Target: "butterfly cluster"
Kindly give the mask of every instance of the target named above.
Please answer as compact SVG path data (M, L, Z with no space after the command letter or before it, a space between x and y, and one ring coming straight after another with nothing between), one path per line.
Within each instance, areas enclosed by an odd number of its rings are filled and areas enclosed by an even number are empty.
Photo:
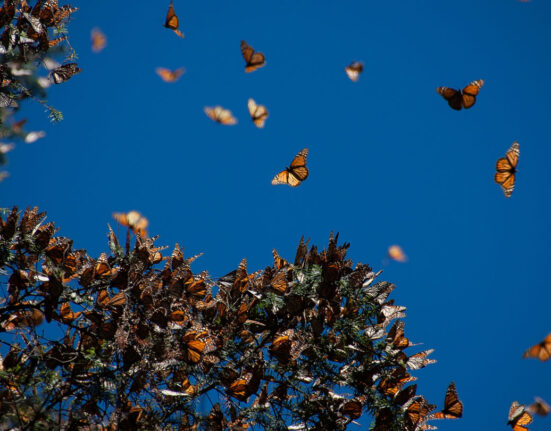
M0 222L0 267L5 273L8 294L0 305L0 332L26 335L25 355L16 343L1 358L0 389L3 399L17 393L20 401L44 372L32 364L41 364L67 388L59 402L71 402L73 411L61 419L66 426L107 420L111 412L95 394L104 390L122 408L116 429L159 429L164 417L158 413L170 407L178 418L178 429L243 429L270 424L289 429L344 429L376 406L373 430L382 431L398 426L405 431L433 429L436 419L459 419L464 411L453 382L449 385L440 411L417 392L414 372L435 362L430 356L433 349L417 350L405 333L405 308L388 298L396 286L379 279L368 265L354 264L347 257L348 244L338 244L338 236L330 235L328 247L320 251L302 238L292 261L286 259L273 249L273 265L251 273L244 258L235 270L219 278L211 278L207 272L195 273L190 267L200 255L186 257L177 243L171 253L147 236L148 220L136 211L112 214L118 223L129 228L126 243L121 245L111 227L108 232L110 252L93 259L83 250L74 248L71 239L56 236L57 229L36 209L28 209L22 214L14 207ZM40 326L55 324L61 328L61 340L45 340L38 335ZM190 406L204 395L213 401L203 416ZM43 410L39 415L29 413L29 420L36 420L41 426L49 420ZM11 411L13 404L1 403L0 418ZM125 387L123 391L113 384L115 377ZM342 387L347 386L352 393L343 393Z
M13 118L23 100L31 98L42 104L48 111L51 119L56 121L62 118L61 113L48 105L44 101L46 94L45 89L52 84L61 84L81 71L73 59L76 55L69 44L67 33L64 27L77 9L69 5L60 6L57 0L38 0L34 6L23 0L4 0L0 10L0 134L3 139L22 139L29 143L41 137L34 132L25 132L22 127L26 120L15 121ZM0 152L0 164L5 164L4 154L8 151L5 147ZM37 76L43 65L49 76ZM63 64L58 63L53 59L65 54ZM8 174L0 171L0 181Z

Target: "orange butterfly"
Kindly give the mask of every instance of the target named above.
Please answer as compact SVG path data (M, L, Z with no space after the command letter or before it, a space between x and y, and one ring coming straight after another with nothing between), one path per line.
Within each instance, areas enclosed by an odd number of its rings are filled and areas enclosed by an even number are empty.
M462 108L469 109L475 104L477 95L485 82L482 80L476 80L467 85L462 91L453 89L446 87L437 87L436 91L446 100L451 108L457 110L461 110Z
M263 53L257 52L243 40L241 42L241 49L242 55L246 62L245 72L249 73L261 67L265 66L265 57Z
M230 110L225 109L220 106L215 106L214 108L206 107L204 109L205 114L214 121L219 123L223 125L234 125L237 123L237 119L233 116Z
M434 414L433 417L435 419L457 419L461 417L463 412L463 405L458 396L456 389L455 383L451 382L446 392L444 406L443 410Z
M92 51L96 53L101 52L105 47L107 43L107 39L104 33L98 28L94 28L91 32Z
M173 5L173 0L171 0L167 14L164 26L165 27L174 31L179 37L184 38L184 34L178 29L179 25L179 21L178 17L175 13Z
M309 173L308 169L306 167L306 161L309 149L305 148L299 152L291 162L290 167L286 167L285 170L277 174L272 180L271 184L273 185L286 184L292 187L297 187L308 177Z
M363 71L363 63L361 62L352 62L350 65L345 68L345 71L349 78L351 80L354 82L358 82L359 76Z
M514 431L528 431L528 428L524 425L528 425L533 422L533 417L526 411L525 406L520 404L516 401L514 401L511 406L509 412L508 419L509 419L507 424L512 426Z
M531 347L523 354L523 358L537 358L542 361L547 361L551 356L551 333L545 337L543 341Z
M263 128L266 120L268 116L268 112L265 106L261 105L257 105L255 101L251 98L249 98L248 103L248 109L252 120L255 125L259 128Z
M146 229L148 225L148 220L137 211L131 211L126 214L122 213L113 213L113 217L118 223L122 225L130 228L136 234L138 234L143 237L147 236L147 232Z
M498 159L496 166L496 173L494 177L495 182L501 186L506 198L509 198L514 190L515 184L515 178L516 168L520 154L518 142L514 142L506 153L505 157Z
M163 81L168 82L173 82L177 81L180 77L181 75L185 73L185 68L183 67L173 70L165 68L159 67L157 68L156 69L156 73L160 76Z
M388 256L392 259L399 262L405 262L407 261L407 257L400 246L396 245L393 245L388 248Z

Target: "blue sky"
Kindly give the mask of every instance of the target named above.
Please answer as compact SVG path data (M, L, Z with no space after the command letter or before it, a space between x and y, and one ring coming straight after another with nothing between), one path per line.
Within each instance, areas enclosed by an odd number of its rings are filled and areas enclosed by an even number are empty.
M438 423L441 430L478 429L506 430L507 412L513 399L528 404L536 395L551 401L548 363L522 359L522 352L551 332L549 322L550 276L546 266L549 259L551 201L549 192L551 147L550 26L551 3L540 0L524 3L513 0L445 2L435 0L396 2L376 1L174 2L185 39L162 27L169 2L73 2L80 8L68 28L83 72L50 92L50 103L64 112L65 121L51 125L39 105L24 106L32 130L44 129L48 136L31 145L21 144L9 156L10 177L0 184L0 206L39 206L79 248L86 248L93 257L107 249L106 234L112 213L139 209L150 221L150 233L160 235L159 244L181 243L187 255L205 252L193 267L218 277L234 269L245 256L251 270L269 266L274 246L282 256L292 258L301 235L311 238L311 244L325 246L331 229L351 243L350 258L384 270L382 277L398 285L392 296L409 310L405 325L409 338L433 349L438 363L418 372L420 393L441 406L448 383L453 379L466 408L463 420ZM493 180L495 163L516 139L521 144L517 189L508 201ZM467 111L454 112L435 91L436 86L463 87L476 78L486 80L475 107ZM303 148L308 146L310 176L298 189L270 185L271 178ZM243 39L266 55L267 66L246 75L238 43ZM204 115L202 107L221 105L231 110L240 122L231 128L215 124ZM255 129L247 113L247 99L251 96L271 113L263 130ZM166 84L154 73L157 66L188 69L178 83ZM90 49L90 30L98 25L109 38L105 51L95 55ZM400 243L410 258L406 264L384 262L388 245ZM343 68L354 60L363 60L366 69L356 84L347 79ZM549 429L549 418L536 418L531 430Z

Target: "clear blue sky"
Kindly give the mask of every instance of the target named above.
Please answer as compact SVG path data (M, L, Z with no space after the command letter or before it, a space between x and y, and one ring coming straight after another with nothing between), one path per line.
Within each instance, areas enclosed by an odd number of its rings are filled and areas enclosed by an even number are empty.
M418 372L420 392L441 406L448 383L453 379L466 408L463 420L437 423L442 430L506 430L507 411L513 399L527 404L537 395L551 402L550 364L521 358L523 351L551 331L549 304L551 300L549 262L551 197L549 193L551 148L551 49L551 4L545 0L455 1L239 1L189 2L174 0L185 40L163 27L168 1L127 3L103 0L94 2L74 1L79 9L69 27L83 73L51 91L50 103L66 114L62 124L50 125L40 106L26 106L32 129L45 129L47 137L31 145L20 144L9 156L10 177L0 184L0 206L40 206L61 228L60 235L68 236L93 256L107 249L106 234L112 211L140 210L150 221L150 233L160 235L159 244L184 246L187 255L205 252L193 267L218 277L234 269L244 256L253 270L271 264L272 247L290 259L302 234L323 247L331 230L340 232L340 239L351 242L350 258L384 269L383 278L398 284L392 297L409 308L405 332L414 341L433 349L438 363ZM508 201L493 180L495 163L516 139L521 144L517 189ZM474 79L486 80L475 107L467 111L454 112L435 91L436 86L462 87ZM310 177L297 189L269 184L271 179L303 147L309 147ZM267 66L247 75L238 45L242 39L266 54ZM203 107L219 104L232 110L240 122L231 128L215 124L204 115ZM251 96L271 112L264 130L256 129L248 117L247 100ZM90 52L90 30L98 25L108 37L108 46L100 55ZM178 83L166 84L154 73L157 66L188 69ZM400 243L410 258L406 264L384 262L388 245ZM347 79L343 68L353 60L363 60L366 69L356 84ZM549 430L551 418L536 418L531 430Z

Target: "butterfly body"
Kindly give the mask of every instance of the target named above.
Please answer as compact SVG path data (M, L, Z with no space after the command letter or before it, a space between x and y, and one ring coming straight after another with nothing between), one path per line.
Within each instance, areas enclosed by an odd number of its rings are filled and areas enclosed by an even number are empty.
M463 108L468 109L474 106L478 94L484 83L484 80L476 80L467 85L463 90L459 89L454 89L446 87L437 87L436 91L446 100L451 108L455 110L460 110Z
M309 173L308 169L306 166L306 162L308 151L307 147L297 154L289 166L272 178L272 185L286 184L292 187L297 187L308 177Z

